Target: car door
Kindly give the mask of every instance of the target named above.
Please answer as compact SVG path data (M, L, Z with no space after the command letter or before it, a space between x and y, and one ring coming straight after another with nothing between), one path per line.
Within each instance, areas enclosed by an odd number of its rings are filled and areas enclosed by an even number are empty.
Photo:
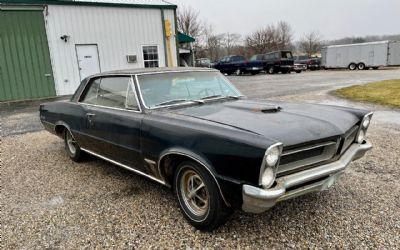
M141 111L132 77L128 76L109 76L100 78L95 82L98 84L96 100L91 103L87 104L87 111L84 123L85 129L90 138L91 147L96 154L139 170L144 170L143 161L141 154L140 141L141 123L143 116Z

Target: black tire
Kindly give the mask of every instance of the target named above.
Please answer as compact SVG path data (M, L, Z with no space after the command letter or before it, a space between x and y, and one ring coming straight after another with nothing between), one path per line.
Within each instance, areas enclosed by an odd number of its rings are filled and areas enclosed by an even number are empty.
M65 148L71 160L75 161L76 162L80 162L83 160L84 156L84 152L81 151L81 149L78 144L73 137L72 133L67 129L65 129L64 132L64 138ZM72 149L71 139L74 141L73 145L74 143L75 150Z
M242 71L239 69L238 69L235 71L235 75L238 76L242 75Z
M190 161L183 161L177 168L174 175L174 188L182 213L187 221L196 228L200 230L211 231L224 223L230 214L231 209L226 206L222 198L218 187L214 179L209 172L197 163ZM194 193L194 198L188 198L187 194L190 184L185 185L186 179L188 175L198 181L198 186L194 188L194 183L191 188L196 189L203 184L205 184L203 188L199 189L199 191ZM202 206L196 206L199 204L208 204ZM202 207L197 212L195 209ZM201 201L207 199L207 203ZM196 201L197 196L199 199ZM200 192L198 197L198 192Z
M351 70L356 70L357 69L357 65L354 63L350 63L348 67L350 71Z
M270 74L274 74L275 72L274 66L269 66L267 69L267 73Z
M301 72L303 71L299 70L294 71L299 74L299 73L303 73Z
M358 70L365 70L366 68L365 64L363 63L359 63L357 66Z

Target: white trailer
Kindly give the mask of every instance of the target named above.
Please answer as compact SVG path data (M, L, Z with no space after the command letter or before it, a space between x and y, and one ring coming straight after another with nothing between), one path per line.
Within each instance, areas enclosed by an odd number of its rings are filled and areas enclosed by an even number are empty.
M382 41L378 42L374 42L354 44L326 46L322 50L322 66L326 68L347 68L351 70L359 69L360 70L372 68L377 69L383 66L400 66L400 41Z

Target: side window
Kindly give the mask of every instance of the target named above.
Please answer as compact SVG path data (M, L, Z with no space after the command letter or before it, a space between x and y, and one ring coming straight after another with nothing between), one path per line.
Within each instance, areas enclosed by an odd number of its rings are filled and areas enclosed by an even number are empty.
M274 57L275 59L279 59L280 57L279 58L279 53L277 51L275 54L274 52Z
M97 101L97 105L116 108L125 108L125 104L128 86L130 81L130 77L107 77L101 79L100 88L99 86Z
M139 105L136 98L135 91L132 87L132 84L130 84L129 83L128 88L126 103L126 108L132 110L139 111Z
M143 46L143 54L144 64L145 68L150 68L159 67L159 61L158 50L158 46Z
M84 92L83 97L81 97L80 102L90 104L97 104L97 96L100 84L100 78L99 78L91 80L89 83Z

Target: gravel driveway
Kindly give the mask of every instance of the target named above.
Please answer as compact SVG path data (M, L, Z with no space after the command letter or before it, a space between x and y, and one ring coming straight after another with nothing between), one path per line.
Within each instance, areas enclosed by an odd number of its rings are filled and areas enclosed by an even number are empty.
M377 111L367 135L375 147L367 156L353 163L339 182L330 190L321 193L308 195L281 203L264 214L254 215L236 211L226 224L212 233L203 233L193 229L183 218L174 197L169 189L98 159L91 158L80 164L74 163L68 159L60 139L43 131L2 137L0 148L1 170L1 243L3 249L20 248L94 248L98 247L133 248L246 248L252 249L269 248L355 248L396 249L400 244L400 152L400 127L396 120L400 115L399 111L375 106L346 102L331 96L325 90L293 95L282 95L279 99L283 100L317 102L367 107ZM394 116L394 120L387 118Z

